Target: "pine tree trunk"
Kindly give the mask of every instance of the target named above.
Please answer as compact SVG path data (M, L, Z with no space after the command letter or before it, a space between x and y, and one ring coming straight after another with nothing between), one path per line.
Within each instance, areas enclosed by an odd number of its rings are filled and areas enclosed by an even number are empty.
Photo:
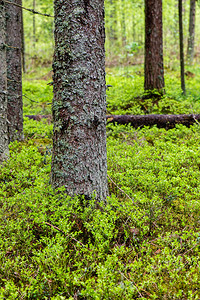
M5 9L4 2L0 0L0 162L1 162L7 158L8 154L8 142L7 121L7 74L6 55L6 46L5 48L6 40L6 14Z
M102 200L106 198L107 194L107 167L106 144L106 112L105 89L105 63L104 42L105 38L104 27L104 0L82 0L78 1L74 0L68 2L64 0L54 0L55 16L55 50L53 68L54 74L53 78L54 84L53 114L54 126L53 149L51 182L54 187L65 186L66 192L70 195L83 195L89 199L95 191L98 200Z
M193 63L194 55L194 49L195 31L195 20L196 4L196 0L190 0L190 10L189 27L189 35L188 40L187 57L188 63L191 65Z
M21 33L22 25L22 9L10 4L6 4L6 12L7 16L6 20L7 42L7 69L8 91L8 128L9 142L16 140L23 140L23 115L22 92L22 73L21 66L22 44L22 31ZM9 1L22 6L22 0L11 0Z
M162 0L145 0L145 90L150 91L157 90L162 94L164 90L164 79L163 56L163 41L162 18Z
M178 9L179 7L179 36L180 52L180 61L181 77L181 86L183 93L184 95L186 91L185 88L185 82L184 65L184 51L183 34L183 28L182 11L182 0L179 0L179 4Z

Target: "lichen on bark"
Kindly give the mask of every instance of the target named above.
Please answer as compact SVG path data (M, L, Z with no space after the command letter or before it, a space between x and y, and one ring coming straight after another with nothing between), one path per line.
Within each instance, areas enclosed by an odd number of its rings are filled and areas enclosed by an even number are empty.
M63 0L54 0L55 14L55 50L53 67L54 97L52 109L54 122L53 154L52 161L51 181L54 187L62 186L64 185L68 194L73 195L77 194L89 197L95 192L98 199L105 199L107 195L107 166L106 143L106 102L105 95L106 91L105 84L105 57L104 44L105 40L104 27L104 0L92 0L88 1L80 0L72 0L70 3Z
M4 161L7 158L8 154L8 140L7 121L7 75L6 54L6 46L5 48L6 40L6 16L4 2L0 0L0 59L0 111L0 162Z

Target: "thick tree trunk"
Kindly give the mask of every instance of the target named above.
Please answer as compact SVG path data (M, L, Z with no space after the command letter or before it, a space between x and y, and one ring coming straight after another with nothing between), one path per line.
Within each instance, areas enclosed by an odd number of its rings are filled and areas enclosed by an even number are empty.
M182 0L178 0L179 2L179 7L178 5L179 13L179 35L180 53L180 60L181 78L181 86L183 93L184 95L186 91L185 88L185 83L184 60L184 51L183 34L183 28L182 11Z
M189 35L188 40L187 57L188 63L191 65L193 63L194 55L194 49L195 31L195 20L196 4L196 0L190 0L190 9L189 26Z
M156 90L163 94L164 88L164 79L163 56L163 44L162 21L162 0L145 0L145 86L145 90L151 91Z
M188 127L194 124L195 123L199 123L200 121L200 114L196 115L191 114L189 115L113 115L107 116L107 122L110 123L123 124L121 125L131 124L134 128L157 125L158 128L162 128L169 129L173 128L178 124L182 124Z
M54 84L54 100L52 105L54 125L53 150L51 180L53 187L65 186L66 192L70 195L78 194L90 198L95 191L98 199L105 199L107 195L107 167L106 144L106 127L105 74L104 67L105 63L104 42L105 38L104 29L104 0L72 0L70 3L64 0L54 0L55 12L55 51L53 67L54 74L53 78Z
M21 31L22 25L22 9L11 4L6 4L7 24L6 26L7 32L7 69L8 91L8 128L9 142L16 140L23 140L23 115L22 92L22 78L21 63L22 35ZM21 0L11 0L9 1L19 5L23 5Z
M7 121L7 75L6 54L6 14L5 9L4 2L0 0L0 162L1 162L7 158L8 154L8 140Z

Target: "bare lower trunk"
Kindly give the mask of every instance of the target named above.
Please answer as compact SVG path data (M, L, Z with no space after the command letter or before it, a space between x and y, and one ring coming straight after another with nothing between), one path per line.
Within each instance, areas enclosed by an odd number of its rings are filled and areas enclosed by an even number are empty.
M156 90L163 94L164 88L164 79L163 56L163 46L162 23L162 0L145 0L145 90L151 91Z
M22 84L21 63L22 35L21 31L22 25L22 12L21 8L15 6L10 4L6 4L7 24L6 26L7 32L7 69L8 91L8 129L9 141L11 142L15 140L23 140L23 118L22 95ZM22 5L21 0L10 0L10 2L14 2L15 4Z
M187 57L188 63L191 64L193 63L194 55L194 49L195 31L195 20L196 4L196 0L190 0L190 10L189 27L189 35L188 40Z
M70 195L80 194L90 198L95 190L98 199L105 199L107 195L107 170L106 147L106 126L105 77L104 64L105 66L104 41L105 37L104 32L104 4L103 0L73 0L69 2L62 0L55 0L55 51L53 67L54 73L53 79L54 83L53 117L54 123L53 151L51 180L54 187L65 186L66 192Z
M8 141L7 122L7 75L6 54L6 14L5 9L4 2L0 0L0 162L1 162L7 158L8 154Z

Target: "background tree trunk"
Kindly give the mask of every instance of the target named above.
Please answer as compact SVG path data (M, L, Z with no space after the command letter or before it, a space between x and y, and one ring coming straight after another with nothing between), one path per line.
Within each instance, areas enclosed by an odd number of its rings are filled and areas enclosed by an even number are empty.
M35 15L33 12L33 47L35 51L36 45L36 24ZM35 12L36 8L36 0L33 0L33 9Z
M162 21L162 0L145 0L145 90L149 90L153 91L155 89L162 93L164 89L164 79L163 56L163 44Z
M184 94L185 94L186 90L185 89L185 83L184 66L184 53L183 36L183 28L182 11L182 0L179 0L179 6L178 4L179 14L179 35L180 51L180 60L181 76L181 87Z
M194 50L195 32L195 20L196 4L196 0L190 0L190 9L189 26L189 35L188 40L187 57L188 63L191 65L193 63L194 55Z
M1 162L6 159L6 158L8 154L8 142L7 121L7 74L6 55L6 46L5 48L6 42L6 14L5 9L4 2L0 0L0 162Z
M54 74L53 78L54 84L53 116L54 124L53 149L51 181L54 187L65 186L66 192L70 195L78 194L90 198L95 190L98 199L105 199L107 195L107 166L106 143L106 126L105 75L104 67L105 63L104 42L105 38L104 29L104 0L84 0L67 2L63 0L54 0L55 14L55 50L53 68Z
M21 32L22 48L22 68L24 73L26 73L26 49L25 49L26 47L25 42L24 29L23 14L23 10L22 12L22 17Z
M7 69L8 91L8 129L9 141L11 142L15 140L23 140L23 115L22 92L22 76L21 65L22 43L22 35L21 31L22 25L22 9L10 4L6 4L6 12L7 16L6 20L7 42ZM10 0L10 2L13 2L19 5L23 5L21 0Z

